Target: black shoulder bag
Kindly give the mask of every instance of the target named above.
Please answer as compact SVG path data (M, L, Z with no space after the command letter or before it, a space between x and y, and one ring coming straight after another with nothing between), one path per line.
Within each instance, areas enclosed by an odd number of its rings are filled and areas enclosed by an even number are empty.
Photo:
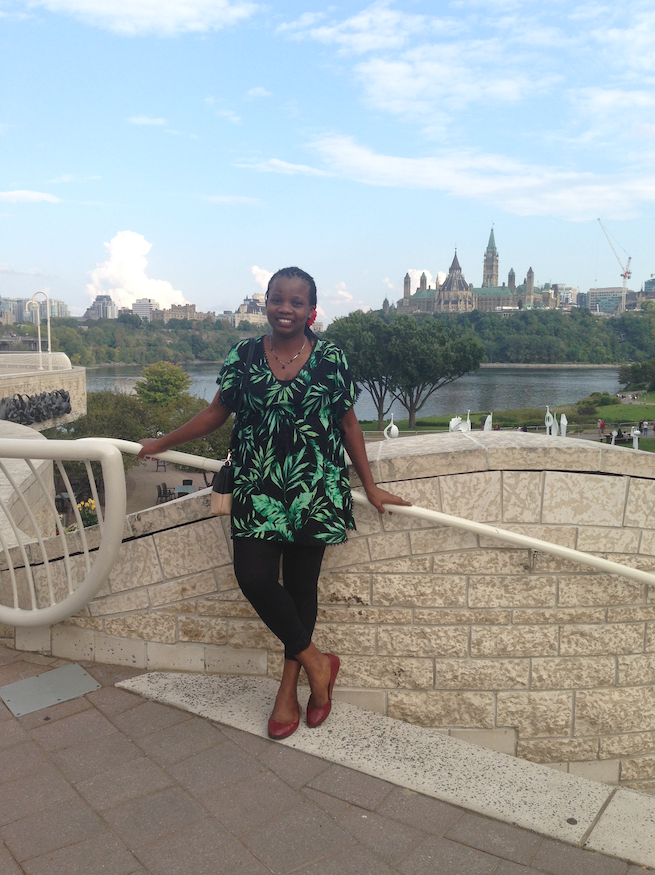
M246 387L249 380L250 370L254 354L256 338L251 338L249 342L248 354L245 368L241 383L240 392L235 413L233 430L227 457L221 469L214 475L212 483L211 510L211 515L229 515L231 511L234 480L234 474L232 462L232 449L234 444L238 420Z

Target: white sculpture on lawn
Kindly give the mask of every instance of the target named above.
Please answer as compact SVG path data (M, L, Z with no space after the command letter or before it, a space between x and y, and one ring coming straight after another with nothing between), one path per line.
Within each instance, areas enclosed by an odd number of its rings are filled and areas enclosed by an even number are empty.
M483 431L488 432L492 431L492 425L493 413L491 412L486 418L484 423L483 430Z
M560 417L560 433L562 437L566 436L568 421L565 413L562 413Z
M398 427L394 423L393 413L392 412L390 423L386 427L383 432L385 440L388 440L399 437L399 431Z
M639 437L641 434L640 430L636 426L632 426L631 430L630 435L633 439L633 449L638 449L638 445Z
M553 414L550 413L549 406L546 406L546 413L544 421L545 422L546 432L547 435L551 435L552 433L553 422L554 420Z

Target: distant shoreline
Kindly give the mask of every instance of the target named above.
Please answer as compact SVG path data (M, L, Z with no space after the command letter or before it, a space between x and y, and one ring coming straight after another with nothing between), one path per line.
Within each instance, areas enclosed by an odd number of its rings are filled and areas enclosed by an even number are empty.
M479 368L500 369L517 369L542 369L546 370L563 369L610 369L617 370L624 365L618 364L594 364L588 363L530 364L522 363L518 364L506 363L482 363Z

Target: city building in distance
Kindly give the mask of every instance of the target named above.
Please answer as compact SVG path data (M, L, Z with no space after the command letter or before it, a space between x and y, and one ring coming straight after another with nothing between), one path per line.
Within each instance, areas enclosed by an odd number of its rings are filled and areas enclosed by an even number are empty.
M11 298L3 296L0 300L0 321L5 325L21 322L27 322L36 323L36 308L27 306L32 298ZM50 298L50 318L65 318L71 316L65 301ZM41 321L45 321L47 317L47 302L40 299L36 302L39 306L39 316Z

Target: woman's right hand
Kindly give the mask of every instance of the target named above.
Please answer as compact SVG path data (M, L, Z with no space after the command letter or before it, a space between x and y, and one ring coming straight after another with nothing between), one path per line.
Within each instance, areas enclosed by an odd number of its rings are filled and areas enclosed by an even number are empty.
M156 457L158 453L164 452L165 450L161 448L160 440L151 438L144 438L138 442L143 445L143 449L138 454L138 459L144 459L148 457Z

